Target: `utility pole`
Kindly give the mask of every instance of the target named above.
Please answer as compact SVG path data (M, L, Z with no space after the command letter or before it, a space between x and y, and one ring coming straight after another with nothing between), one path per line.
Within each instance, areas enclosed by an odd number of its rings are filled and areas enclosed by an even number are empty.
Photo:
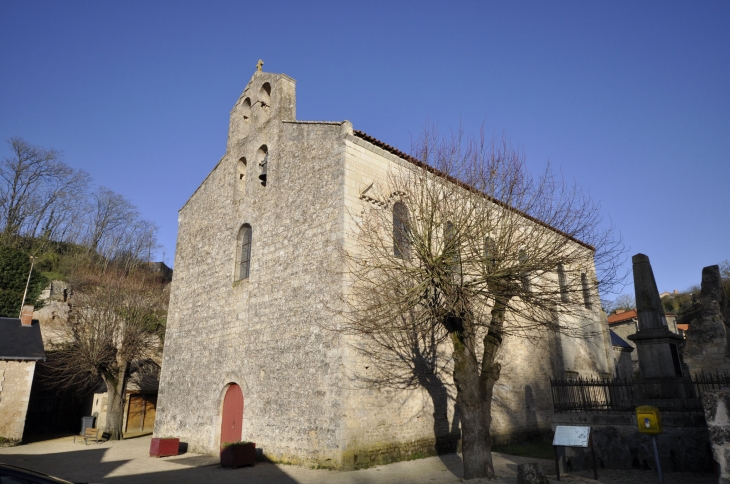
M25 304L25 301L27 294L29 283L31 276L35 259L36 257L31 255L30 257L31 261L31 265L23 297L20 310L19 319L22 315L22 309Z

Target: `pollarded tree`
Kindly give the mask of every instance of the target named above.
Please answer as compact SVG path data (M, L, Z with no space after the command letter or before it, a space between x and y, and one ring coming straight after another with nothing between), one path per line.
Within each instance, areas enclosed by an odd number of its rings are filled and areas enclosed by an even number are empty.
M617 282L617 268L623 255L621 243L613 238L611 229L602 228L598 207L574 187L553 176L548 168L539 177L531 177L521 156L504 142L485 142L484 137L464 139L460 134L448 139L426 131L415 151L414 166L394 169L385 180L377 181L380 202L353 216L355 234L342 252L350 281L344 331L360 337L362 351L376 364L383 380L392 379L396 385L406 382L408 374L437 376L445 367L451 369L460 413L465 478L493 477L490 430L492 393L502 368L497 360L505 338L534 337L549 331L597 341L602 329L594 317L585 322L585 309L599 308L598 288ZM406 371L395 368L400 362Z
M169 294L156 276L142 267L129 271L110 265L102 269L96 266L84 269L71 281L74 288L68 320L61 320L54 336L55 345L49 347L48 369L56 385L76 388L93 386L100 378L105 382L108 393L108 404L106 428L111 440L122 439L123 409L127 383L133 363L149 359L157 359L161 353Z

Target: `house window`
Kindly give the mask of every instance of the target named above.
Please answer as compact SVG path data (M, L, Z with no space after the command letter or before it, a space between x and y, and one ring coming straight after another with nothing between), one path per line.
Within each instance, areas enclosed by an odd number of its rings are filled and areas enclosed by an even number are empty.
M249 278L250 272L251 249L252 241L252 227L248 224L244 224L239 231L238 240L238 257L237 280L243 280Z
M584 303L584 307L587 309L591 309L590 290L587 277L585 273L581 273L581 281Z
M565 303L569 303L569 297L566 278L565 272L563 264L558 264L557 269L560 294L561 302Z
M410 237L409 214L408 210L405 204L401 202L396 202L393 206L393 249L395 258L408 259L410 252Z

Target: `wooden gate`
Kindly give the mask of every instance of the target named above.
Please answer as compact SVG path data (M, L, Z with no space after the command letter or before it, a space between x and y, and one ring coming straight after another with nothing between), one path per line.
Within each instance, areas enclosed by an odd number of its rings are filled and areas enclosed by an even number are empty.
M242 432L243 408L243 397L241 389L237 384L231 384L225 394L222 413L221 438L221 444L228 442L237 442L241 440Z
M145 432L153 430L156 411L156 405L157 395L134 394L135 395L128 395L129 399L128 413L127 417L126 432Z

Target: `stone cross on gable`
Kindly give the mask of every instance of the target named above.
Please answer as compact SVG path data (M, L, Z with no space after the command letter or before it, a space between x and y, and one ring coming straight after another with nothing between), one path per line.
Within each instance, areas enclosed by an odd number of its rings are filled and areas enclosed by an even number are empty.
M264 64L263 60L259 59L256 66L257 67L257 71L261 72Z

